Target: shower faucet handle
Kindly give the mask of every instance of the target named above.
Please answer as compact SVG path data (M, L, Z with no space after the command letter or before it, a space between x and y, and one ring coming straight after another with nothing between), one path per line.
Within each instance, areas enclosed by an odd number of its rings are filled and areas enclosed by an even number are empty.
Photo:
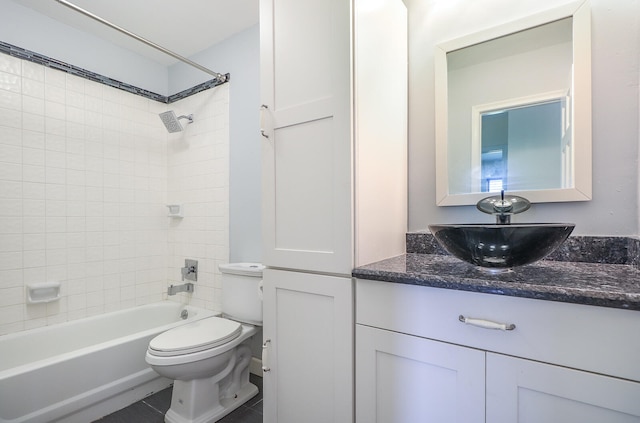
M185 266L181 268L181 274L183 282L185 279L193 281L197 281L198 265L198 261L190 259L185 259Z

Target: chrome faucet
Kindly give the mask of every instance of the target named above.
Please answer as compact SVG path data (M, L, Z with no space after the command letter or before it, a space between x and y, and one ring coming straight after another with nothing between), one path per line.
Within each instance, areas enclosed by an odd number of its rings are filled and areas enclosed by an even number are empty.
M185 266L181 268L182 281L186 280L197 281L198 265L197 260L185 259ZM190 293L194 292L194 283L188 282L180 285L173 285L173 284L168 287L168 295L174 295L180 292L186 292Z
M194 292L194 284L189 282L181 285L173 285L173 284L168 287L168 292L167 290L168 295L174 295L180 292L187 292L189 293Z
M485 213L491 214L496 216L496 224L510 224L512 215L524 212L530 208L531 204L526 198L513 195L505 196L504 190L502 190L500 196L492 196L484 198L477 203L477 209Z

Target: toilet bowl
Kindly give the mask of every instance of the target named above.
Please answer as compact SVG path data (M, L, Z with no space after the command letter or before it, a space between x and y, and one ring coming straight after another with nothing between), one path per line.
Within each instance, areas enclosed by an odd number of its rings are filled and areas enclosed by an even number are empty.
M165 416L165 423L209 423L217 421L247 401L258 393L258 388L249 382L249 366L252 356L250 341L262 322L262 265L253 263L235 263L219 266L222 277L222 305L223 317L211 317L180 326L160 334L150 341L146 355L146 362L160 375L174 380L171 406Z

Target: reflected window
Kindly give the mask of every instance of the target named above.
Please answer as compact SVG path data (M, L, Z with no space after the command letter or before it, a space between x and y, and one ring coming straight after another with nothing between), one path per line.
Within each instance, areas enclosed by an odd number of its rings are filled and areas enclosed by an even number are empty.
M502 190L518 191L530 189L556 189L564 187L567 170L563 158L566 151L566 145L569 141L565 129L565 98L556 98L532 104L524 104L479 112L480 156L481 182L480 191L485 192L498 192Z

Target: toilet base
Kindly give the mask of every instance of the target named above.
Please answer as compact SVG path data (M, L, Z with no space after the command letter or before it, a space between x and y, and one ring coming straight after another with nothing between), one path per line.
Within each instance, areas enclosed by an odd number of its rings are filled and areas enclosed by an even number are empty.
M172 398L172 406L165 415L165 423L214 423L233 411L245 403L259 392L258 388L251 383L248 383L239 390L234 398L225 398L219 401L219 403L212 406L210 410L200 411L199 416L186 416L179 413L174 408ZM179 390L184 388L189 389L189 386L181 386L181 381L175 381L174 388Z

